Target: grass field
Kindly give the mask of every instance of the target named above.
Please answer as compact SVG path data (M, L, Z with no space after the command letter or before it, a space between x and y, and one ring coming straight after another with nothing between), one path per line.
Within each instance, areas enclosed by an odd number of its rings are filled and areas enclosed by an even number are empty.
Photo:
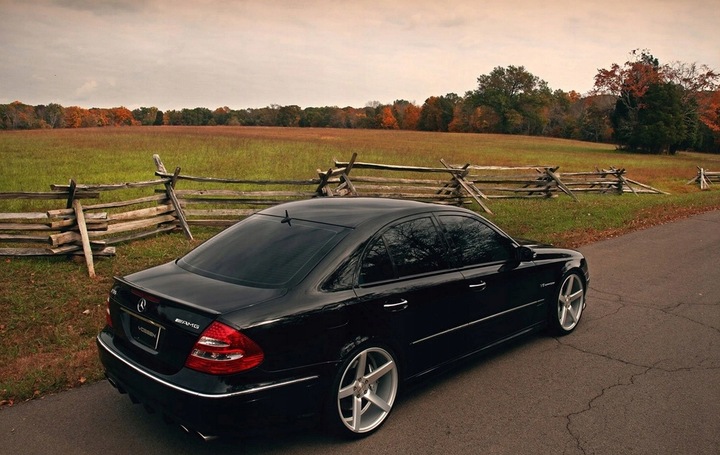
M628 177L672 194L668 195L579 196L580 203L563 196L548 200L491 200L492 219L512 235L533 238L565 246L575 246L707 210L720 208L720 187L706 192L685 183L696 175L698 166L715 171L720 169L720 156L686 153L670 156L635 155L616 151L613 146L554 139L513 136L358 130L209 127L137 127L72 130L0 131L0 191L48 191L51 184L66 184L71 177L80 184L146 181L154 178L153 154L159 154L169 170L181 165L183 174L248 179L309 179L333 166L333 159L348 160L355 151L359 161L438 167L441 158L450 163L488 165L560 165L560 172L585 171L609 167L626 168ZM174 259L213 234L213 230L192 230L197 240L189 243L180 233L119 245L117 257L96 261L97 278L89 279L84 263L62 258L0 258L0 406L99 380L102 376L93 339L104 323L105 298L113 277ZM57 202L0 201L0 212L36 211L59 207Z

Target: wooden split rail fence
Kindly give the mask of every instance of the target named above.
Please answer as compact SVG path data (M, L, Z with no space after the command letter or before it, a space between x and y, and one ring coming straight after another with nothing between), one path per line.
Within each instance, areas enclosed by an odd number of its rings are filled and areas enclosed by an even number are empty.
M492 213L485 202L486 198L467 177L469 164L462 167L452 167L441 160L443 167L436 168L356 162L354 154L349 162L335 161L335 168L324 172L317 170L322 180L318 189L324 196L356 196L407 199L451 205L462 205L475 201L486 213ZM370 176L367 172L356 175L361 170L374 171ZM351 179L350 170L355 170ZM428 178L418 178L421 174ZM336 184L335 188L329 187Z
M557 171L559 167L547 166L521 166L511 167L489 166L468 166L475 174L467 176L488 199L525 198L548 198L563 194L567 195L577 201L576 193L621 194L625 193L642 194L668 194L657 189L626 177L626 170L614 168L584 172L561 173Z
M13 200L24 199L37 201L42 200L66 200L65 209L55 209L43 212L0 213L0 243L5 244L23 245L22 247L7 247L0 249L0 254L5 255L19 256L63 254L75 254L82 249L82 245L75 242L79 239L79 234L72 229L78 225L78 212L82 213L81 217L86 226L107 222L101 217L87 216L82 211L80 200L99 198L99 193L83 189L78 189L72 182L67 191L37 192L12 192L0 193L0 200ZM44 243L44 247L29 248L24 245L38 245Z
M318 170L317 177L304 180L257 180L203 177L181 174L179 166L169 173L158 155L154 155L156 179L133 183L80 185L73 181L68 185L51 185L51 192L24 192L0 193L0 200L28 199L64 201L46 210L17 213L0 213L0 256L83 255L91 277L95 275L93 257L115 255L115 245L166 232L181 231L192 241L191 226L225 227L266 207L289 201L319 197L352 197L357 196L408 199L451 205L464 205L476 203L487 213L493 213L488 206L489 199L516 197L553 197L563 193L577 200L574 192L623 193L663 193L658 190L627 178L623 169L598 170L586 173L557 173L557 167L547 166L500 167L493 166L451 165L440 159L441 167L420 167L357 162L355 153L348 162L335 161L334 166L326 171ZM110 202L100 202L100 194L121 190L131 191L133 196L125 199L116 193Z
M698 167L698 172L696 177L687 182L687 184L699 184L701 190L709 190L713 183L720 183L720 172L712 172L703 168Z
M153 156L156 167L156 175L166 180L166 192L174 206L179 206L182 210L178 212L183 217L177 221L188 237L192 238L189 228L190 225L225 227L234 224L240 219L267 207L294 200L306 199L322 195L321 189L317 187L321 182L320 178L301 180L254 180L204 177L180 174L179 166L172 174L168 172L157 154ZM181 181L192 182L209 186L221 186L223 188L179 189L175 186Z
M441 159L444 168L426 168L355 162L335 162L337 169L328 171L328 181L339 184L332 194L343 195L404 198L459 205L476 201L486 213L492 213L486 202L492 199L523 198L548 198L564 194L578 201L575 192L607 194L668 194L657 189L628 178L625 169L610 168L588 172L560 173L557 166L488 166L448 164ZM446 180L425 180L378 176L377 171L389 174L400 172L444 174ZM348 175L350 169L360 169L376 171L374 175Z
M14 256L83 255L87 263L89 274L94 277L93 256L109 256L115 254L115 244L129 241L177 229L175 207L166 202L167 196L155 195L128 200L104 203L87 203L88 198L92 202L98 200L102 191L150 187L166 183L162 180L144 182L104 185L78 185L72 180L69 185L52 185L50 193L15 193L15 198L32 199L66 199L65 208L51 209L44 212L0 213L0 244L9 243L21 246L0 248L0 256ZM0 199L13 198L13 193L0 193Z

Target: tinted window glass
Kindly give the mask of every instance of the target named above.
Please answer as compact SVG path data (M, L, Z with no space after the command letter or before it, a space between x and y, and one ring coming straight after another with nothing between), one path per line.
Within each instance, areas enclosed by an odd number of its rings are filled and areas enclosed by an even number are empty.
M436 271L446 268L446 263L444 259L445 249L440 236L431 218L421 218L401 223L392 227L384 232L382 236L374 241L370 246L366 254L361 271L360 284Z
M282 218L262 215L255 215L224 231L197 248L178 261L179 266L189 271L220 280L258 287L284 287L294 285L308 273L344 236L346 232L345 228L293 219L290 223L281 222Z
M398 273L400 277L435 271L446 268L443 256L445 250L438 232L434 224L430 218L422 218L402 223L390 229L383 235Z
M363 263L360 274L359 284L371 283L391 279L396 277L395 269L386 247L385 242L383 237L379 237L373 241L368 248Z
M509 239L478 220L473 218L462 216L448 216L444 215L440 217L446 237L450 245L450 251L460 267L500 261L507 261L513 257L513 250Z
M356 251L350 255L322 285L322 289L326 291L337 291L351 289L355 286L355 274L359 261L361 251Z

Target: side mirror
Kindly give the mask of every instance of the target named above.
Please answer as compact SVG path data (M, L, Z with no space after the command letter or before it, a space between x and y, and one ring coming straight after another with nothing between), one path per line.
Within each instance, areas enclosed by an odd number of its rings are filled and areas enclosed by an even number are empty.
M522 262L531 261L535 259L536 253L531 249L525 246L519 246L516 250L517 258Z

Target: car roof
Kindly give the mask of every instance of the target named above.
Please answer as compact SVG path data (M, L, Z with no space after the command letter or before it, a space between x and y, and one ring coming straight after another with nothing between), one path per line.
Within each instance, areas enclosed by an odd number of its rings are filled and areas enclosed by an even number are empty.
M284 217L318 222L354 228L370 220L379 220L387 218L396 218L417 213L442 210L452 210L465 211L456 207L406 200L382 198L350 197L337 198L329 197L323 197L290 202L271 207L259 212L261 214Z

